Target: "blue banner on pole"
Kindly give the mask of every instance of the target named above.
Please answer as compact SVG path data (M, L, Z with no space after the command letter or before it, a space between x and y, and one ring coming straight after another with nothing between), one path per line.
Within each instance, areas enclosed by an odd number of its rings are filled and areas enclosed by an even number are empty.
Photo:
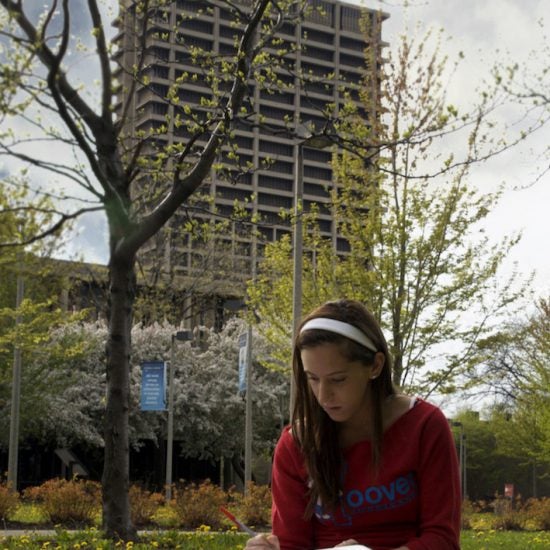
M239 378L238 390L242 394L246 393L247 385L247 334L243 334L239 336L238 344L239 342L239 356L238 360Z
M146 362L141 364L142 373L141 386L141 411L162 411L166 410L166 362Z

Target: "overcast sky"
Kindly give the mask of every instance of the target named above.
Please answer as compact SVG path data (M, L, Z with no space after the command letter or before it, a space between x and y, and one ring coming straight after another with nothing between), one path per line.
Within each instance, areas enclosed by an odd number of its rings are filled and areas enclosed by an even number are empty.
M481 85L489 67L497 60L514 60L526 68L541 72L544 66L547 71L545 94L550 88L548 69L550 58L540 55L545 38L539 23L545 14L548 22L548 0L412 0L406 11L398 0L385 2L370 0L361 4L371 8L381 8L391 16L383 25L383 37L391 46L405 29L413 29L418 22L424 30L430 27L442 28L451 39L444 45L451 58L462 51L466 57L447 92L450 100L464 106L474 98L475 90ZM511 254L502 273L503 277L515 268L526 275L535 269L534 290L537 296L550 297L550 256L548 252L550 237L550 171L535 184L531 184L549 165L550 128L546 128L522 147L497 157L490 162L471 170L471 182L481 189L492 188L502 182L506 184L507 189L499 206L489 216L484 225L488 233L496 242L507 234L522 231L524 237ZM449 416L465 406L462 397L455 399L446 396L439 404ZM473 408L482 409L486 401L469 403Z
M548 59L540 56L529 57L529 53L540 51L544 34L537 23L548 9L548 0L416 0L411 1L406 10L400 1L357 0L368 8L381 8L391 16L383 25L383 37L391 46L396 44L399 34L412 31L416 26L442 28L451 39L443 43L452 60L460 51L464 52L465 60L448 90L449 100L465 108L495 59L513 59L526 66L540 69L545 63L548 67ZM550 295L550 262L547 251L550 234L550 172L534 185L528 185L545 167L541 159L535 164L536 156L550 144L550 127L522 148L498 157L491 162L472 171L472 182L484 189L505 181L509 188L497 210L491 214L486 224L487 231L497 240L504 235L522 229L524 237L509 259L508 270L517 262L519 269L526 273L533 269L537 271L535 286L538 295ZM78 221L79 235L73 242L72 250L83 253L86 261L107 263L107 236L103 217L89 214ZM72 0L73 6L80 1ZM546 167L549 161L546 154Z
M370 1L361 3L371 8L381 8L391 16L383 25L383 37L391 46L406 28L413 29L418 22L422 28L442 28L451 39L443 45L453 59L461 50L466 57L448 92L451 101L466 105L486 75L494 60L515 60L523 66L541 71L550 64L549 58L535 54L543 49L544 33L539 24L545 15L548 22L549 0L412 0L405 10L400 1L385 2ZM472 170L471 182L482 188L504 182L508 188L499 207L488 217L486 229L495 239L514 231L523 230L523 238L509 259L506 270L512 269L515 261L522 272L537 271L535 286L538 295L550 295L550 256L548 252L550 237L550 173L546 174L537 184L529 185L549 164L548 145L550 141L550 128L538 133L524 146L496 158L488 164ZM545 161L540 155L546 149Z

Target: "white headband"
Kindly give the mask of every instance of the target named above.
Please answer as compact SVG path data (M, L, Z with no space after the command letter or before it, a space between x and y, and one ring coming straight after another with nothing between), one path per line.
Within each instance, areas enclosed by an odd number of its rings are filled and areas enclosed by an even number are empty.
M376 352L378 351L375 345L367 335L356 327L350 324L329 318L314 318L305 323L301 329L300 334L308 330L317 329L324 330L342 335L364 346L370 350Z

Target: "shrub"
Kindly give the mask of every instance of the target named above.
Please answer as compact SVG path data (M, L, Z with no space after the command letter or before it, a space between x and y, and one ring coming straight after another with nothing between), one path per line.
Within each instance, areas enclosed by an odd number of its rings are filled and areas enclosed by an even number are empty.
M475 513L475 507L473 502L469 500L463 500L462 504L461 523L462 521L461 529L471 529L472 527L471 521L472 517Z
M10 486L6 483L0 483L0 519L5 520L14 512L19 504L19 494L15 491L12 490Z
M509 515L512 511L512 504L513 504L511 500L507 498L501 497L497 495L495 499L492 504L492 507L494 510L495 515L500 516Z
M158 493L153 493L144 489L137 485L132 485L129 491L129 495L131 510L131 515L133 523L137 526L143 526L151 523L155 514L160 506L164 502L164 497Z
M252 526L265 526L270 525L271 519L271 492L269 486L265 485L257 485L253 482L249 482L246 495L239 495L234 498L238 509L238 515L243 522Z
M518 511L510 511L512 512L507 512L500 516L495 517L493 523L493 528L497 530L510 531L519 531L524 530L525 526L525 519L522 513Z
M158 526L164 529L174 529L178 527L179 523L179 517L174 507L170 505L165 506L160 506L156 511L152 518L152 522Z
M90 523L100 504L101 491L99 483L85 480L78 480L50 479L38 487L34 487L24 492L25 497L35 500L41 503L50 520L54 523L65 524L78 523Z
M524 506L524 513L527 521L533 524L535 529L544 530L550 530L550 498L544 498L538 499L532 498L527 500Z
M219 508L225 504L227 500L226 493L220 488L212 484L209 479L198 485L193 483L192 484L176 486L172 506L174 506L177 512L181 527L195 529L200 527L206 525L213 529L219 529L222 525L222 515Z

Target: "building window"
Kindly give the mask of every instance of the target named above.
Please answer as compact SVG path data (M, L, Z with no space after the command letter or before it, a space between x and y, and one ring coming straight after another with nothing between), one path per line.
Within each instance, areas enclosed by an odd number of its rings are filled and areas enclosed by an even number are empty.
M332 72L333 68L317 65L313 63L303 62L302 67L304 74L309 75L325 78L327 77L327 74Z
M322 220L317 220L318 222L319 228L321 232L327 233L331 233L332 228L332 224L330 220L324 220L320 219Z
M152 56L156 59L164 61L168 61L169 59L169 51L168 49L155 46L155 47L150 48L150 52Z
M353 39L343 35L340 38L340 43L341 47L346 49L353 50L360 52L364 52L365 47L366 47L365 43L359 40Z
M331 63L333 62L334 52L333 50L323 49L317 47L313 47L309 46L305 51L305 55L309 58L317 59Z
M340 64L349 66L354 67L363 67L365 63L364 56L354 56L344 53L340 53Z
M294 164L278 160L277 160L271 164L269 170L271 172L275 172L289 174L293 174Z
M317 201L303 200L303 208L305 212L310 212L312 209L313 204L317 212L321 215L330 216L331 214L329 206ZM321 219L319 222L320 223Z
M323 95L327 97L332 98L333 94L333 86L325 82L313 81L306 81L304 86L305 90L309 93L315 93L321 95Z
M180 89L178 93L178 98L183 104L187 104L200 105L203 98L207 100L210 100L210 95L206 95L206 92L202 93L188 89Z
M294 103L294 94L288 93L283 93L276 91L272 91L271 93L265 89L261 89L260 92L260 98L265 101L269 101L282 104L293 105Z
M151 119L145 121L135 127L140 130L155 132L159 132L166 135L167 129L165 122L158 120Z
M266 175L260 174L258 178L258 184L260 188L264 188L275 189L283 191L292 192L293 188L293 180L284 179Z
M293 146L288 144L272 141L261 140L260 142L259 151L267 153L277 155L287 156L291 157L293 154Z
M294 40L295 32L295 26L290 23L284 23L281 27L279 34L284 34L293 38Z
M348 6L343 5L341 8L341 29L346 30L353 31L358 33L361 32L360 27L360 21L362 14L362 10Z
M260 210L259 213L261 218L263 222L281 226L290 226L290 219L282 219L278 213L269 211Z
M213 24L207 21L203 21L199 19L195 18L187 19L189 18L182 18L178 25L180 29L186 29L204 34L211 36L213 35Z
M350 252L351 250L350 244L346 239L342 238L338 238L337 241L337 251L340 252Z
M159 115L166 115L168 111L168 106L166 103L152 102L151 105L151 110L152 114Z
M166 66L154 65L152 68L152 75L155 77L159 78L168 79L169 77L169 68Z
M258 231L260 238L261 239L267 241L272 241L273 239L273 228L271 227L258 227Z
M302 38L313 41L323 44L328 45L333 45L334 36L333 34L324 32L314 29L306 28L302 28Z
M332 170L319 167L315 166L311 166L305 165L304 168L304 177L313 179L317 180L328 181L332 181Z
M292 198L279 195L274 195L263 193L259 193L258 198L258 205L272 206L286 208L292 208Z
M311 6L311 10L306 13L305 21L309 21L329 25L333 25L334 17L334 4L332 4L322 0L309 0L308 4Z
M229 187L217 186L216 191L217 195L221 198L229 200L234 200L243 201L250 200L251 196L249 190L244 190L233 187Z
M266 105L260 105L260 113L266 117L272 119L280 121L285 121L288 117L292 117L292 111L289 111L280 109Z
M322 112L326 109L327 105L327 101L309 96L305 95L300 98L302 108L312 109L317 111Z
M202 0L177 0L176 5L178 9L181 9L192 13L196 13L207 8L208 4Z
M224 38L228 38L233 40L237 34L237 32L235 28L222 25L220 25L220 31L219 29L220 36Z
M227 169L224 176L224 180L233 183L231 184L252 185L253 180L253 175L249 172L243 172L233 169Z
M189 46L193 46L209 52L212 50L213 45L211 41L206 39L201 38L191 35L180 32L176 33L176 43L182 45Z
M292 237L292 232L288 230L284 229L277 229L276 232L277 236L277 240L278 240L285 236L289 236Z
M363 76L364 71L364 67L362 64L357 71L340 70L340 80L344 82L351 83L356 83L360 82Z
M253 148L253 138L245 136L237 135L230 140L231 145L232 144L236 144L240 149L245 149L252 150Z
M148 86L140 89L137 94L138 102L139 103L151 93L159 97L164 99L168 92L168 86L155 83L153 83Z
M220 42L219 47L219 53L223 55L229 56L233 56L236 54L236 50L235 45L231 44L227 44L222 42Z
M220 204L216 206L216 210L219 215L227 218L231 218L234 214L234 209L232 206Z
M309 160L321 163L329 163L332 159L332 153L327 150L317 149L309 147L304 147L303 153L304 157L304 160Z
M324 198L329 198L329 194L324 185L320 185L308 183L304 183L304 195L323 197Z

